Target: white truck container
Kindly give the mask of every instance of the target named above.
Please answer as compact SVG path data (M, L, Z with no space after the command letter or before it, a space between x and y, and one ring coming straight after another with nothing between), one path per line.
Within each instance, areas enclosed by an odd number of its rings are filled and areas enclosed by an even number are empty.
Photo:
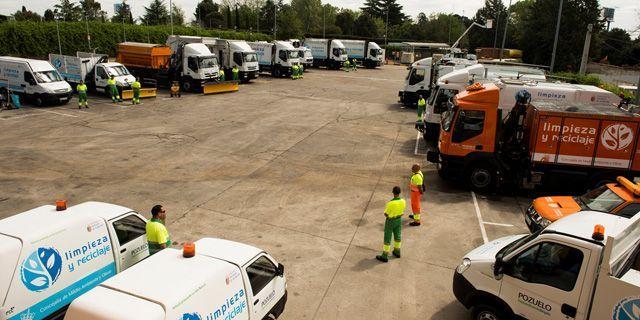
M18 94L34 101L36 105L40 106L49 103L68 103L72 95L72 90L69 84L65 81L54 67L48 61L2 56L0 59L0 88L6 88Z
M360 62L366 68L374 68L382 65L384 58L384 51L376 42L361 40L357 40L339 39L345 47L348 59L355 59Z
M505 65L481 64L472 64L464 68L451 71L443 75L432 85L432 89L429 96L424 96L427 101L426 109L423 115L423 122L417 124L416 128L424 134L425 140L430 141L435 141L438 137L442 112L446 111L449 100L458 93L464 91L466 87L476 82L490 82L501 79L523 80L541 81L547 81L544 70L533 67Z
M453 276L453 291L458 300L466 307L471 309L474 320L486 319L503 320L507 319L594 320L612 319L617 320L640 319L640 215L628 218L601 212L587 211L560 219L542 231L529 235L517 235L504 237L487 243L466 254Z
M271 42L260 41L256 42L250 42L249 45L257 54L259 64L261 72L269 72L273 77L288 76L292 75L292 66L300 64L299 57L299 50L294 47L291 42L275 40Z
M242 40L229 40L203 37L204 42L212 52L217 54L220 60L220 64L224 69L228 80L231 76L233 67L237 65L239 72L239 80L242 82L247 82L258 77L259 73L259 65L256 51L252 49L246 41Z
M89 89L105 93L109 93L108 82L111 76L114 76L118 87L124 89L130 89L132 84L136 79L123 64L115 62L109 62L108 55L77 52L76 56L70 56L54 54L49 54L49 60L65 80L75 87L81 80L85 82Z
M170 72L174 75L173 77L179 79L184 91L191 91L197 88L202 88L205 84L217 81L220 68L220 64L218 58L202 41L201 37L189 36L172 35L168 37L166 44L171 48L171 63Z
M126 271L104 282L73 302L66 313L65 320L105 320L128 319L161 320L217 320L229 320L268 319L277 318L283 311L287 300L286 281L284 274L284 267L272 257L260 249L245 244L219 239L205 238L195 242L195 256L185 258L182 251L174 249L165 249Z
M338 69L342 67L347 58L347 53L344 44L339 40L333 39L305 38L302 46L309 48L311 50L314 60L313 65L314 67L325 66L330 69Z
M96 202L85 202L60 211L54 205L46 205L0 220L0 319L19 320L27 319L31 320L50 319L60 315L71 301L107 279L124 270L149 256L144 217L130 209L112 204Z

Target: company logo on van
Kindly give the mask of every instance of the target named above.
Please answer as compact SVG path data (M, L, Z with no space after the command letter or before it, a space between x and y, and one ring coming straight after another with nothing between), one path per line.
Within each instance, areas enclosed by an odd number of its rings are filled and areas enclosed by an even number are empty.
M54 66L58 69L62 67L62 60L61 62L60 58L58 58L53 61Z
M62 258L59 252L53 248L45 248L41 247L29 255L23 262L21 266L21 279L25 286L31 291L40 292L52 286L58 279L62 270Z
M192 313L184 313L181 319L182 320L202 320L202 318L200 314L196 312Z
M640 298L636 297L629 297L631 298L626 298L622 300L615 306L613 311L612 320L640 320Z
M631 129L627 125L623 124L613 124L606 127L603 131L601 139L604 147L609 150L616 151L624 150L626 148L632 143L633 139L633 133Z

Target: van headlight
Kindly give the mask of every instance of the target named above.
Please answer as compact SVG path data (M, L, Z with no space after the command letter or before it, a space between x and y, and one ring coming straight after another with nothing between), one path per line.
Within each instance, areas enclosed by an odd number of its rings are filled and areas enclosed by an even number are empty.
M466 258L464 258L460 264L456 269L456 272L460 274L464 273L469 267L471 263L470 259Z

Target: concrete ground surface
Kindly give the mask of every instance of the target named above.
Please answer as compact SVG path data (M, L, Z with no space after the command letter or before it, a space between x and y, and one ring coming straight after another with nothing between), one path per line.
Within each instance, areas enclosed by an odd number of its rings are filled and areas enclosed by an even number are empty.
M407 71L405 67L388 66L378 69L353 72L310 70L302 80L276 79L264 76L234 93L209 96L189 94L171 100L165 92L139 106L115 105L106 99L90 95L90 109L77 111L75 98L69 105L0 111L0 219L64 197L70 205L93 200L121 204L148 215L153 204L164 204L168 214L168 229L177 244L203 237L218 237L248 243L264 249L285 265L290 298L281 319L468 319L470 313L452 296L452 274L465 253L487 240L510 234L527 232L521 215L530 200L512 197L476 195L456 184L443 182L426 160L424 143L416 140L415 109L400 107L396 97ZM406 189L412 163L423 164L428 188L423 198L423 226L410 228L407 218L403 224L402 258L383 264L373 258L382 250L383 209L394 184Z

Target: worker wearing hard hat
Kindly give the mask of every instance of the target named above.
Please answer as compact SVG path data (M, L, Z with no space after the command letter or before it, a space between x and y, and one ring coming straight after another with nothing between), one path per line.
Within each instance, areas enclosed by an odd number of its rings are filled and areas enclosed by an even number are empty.
M78 85L77 85L76 89L78 93L78 109L80 109L84 106L86 108L88 108L87 97L87 87L83 80L82 79Z
M421 224L420 216L421 210L421 194L425 191L424 182L424 176L422 172L419 164L414 164L412 167L412 173L409 185L411 193L411 203L412 213L409 217L414 220L409 224L412 226L420 226Z
M399 186L395 186L392 191L393 193L393 199L386 204L384 214L386 218L384 226L384 232L383 251L381 255L376 256L376 259L383 262L388 262L388 258L390 250L391 241L392 235L394 239L394 248L392 253L395 257L400 258L402 220L402 217L406 204L405 200L400 197L401 190Z
M417 104L418 122L421 122L422 120L422 116L426 109L426 102L423 96L421 95L420 94L418 100Z
M154 254L170 246L171 242L167 228L165 227L166 213L165 209L160 205L156 205L151 209L152 219L147 222L146 227L147 240L149 247L149 253Z
M119 94L118 88L117 87L117 83L115 78L112 74L110 78L107 82L109 87L111 97L113 102L122 102L122 100Z

